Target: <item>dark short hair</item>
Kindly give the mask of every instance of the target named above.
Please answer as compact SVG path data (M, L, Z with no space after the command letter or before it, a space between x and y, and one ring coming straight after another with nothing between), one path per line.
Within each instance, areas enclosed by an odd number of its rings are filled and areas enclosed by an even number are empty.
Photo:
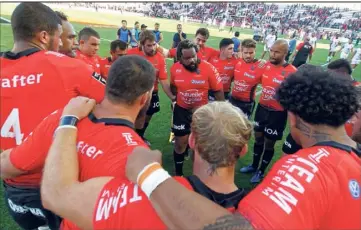
M189 49L194 48L197 53L198 51L198 49L196 44L190 40L186 39L182 41L178 44L177 49L177 60L180 60L182 56L182 50L187 49Z
M122 20L121 23L125 22L126 23L128 22L126 20Z
M338 70L347 74L351 75L352 73L352 68L348 60L344 59L337 59L339 60L332 61L332 62L328 64L327 68L331 70Z
M158 22L154 24L156 25L161 25L158 23Z
M55 11L56 14L60 19L64 21L68 21L68 19L67 15L60 11Z
M235 33L235 37L239 37L240 33L241 32L237 31Z
M106 87L106 98L110 100L111 102L116 104L122 103L133 104L136 99L143 94L151 90L154 84L156 77L155 70L152 64L143 57L136 55L128 55L120 57L112 64L108 74L107 82Z
M123 51L127 49L127 43L118 39L113 41L110 44L110 50L114 52L118 47L120 50L124 50Z
M42 31L45 31L51 35L53 35L58 30L58 26L62 24L61 20L52 9L45 5L41 3L31 2L23 2L18 5L13 12L11 18L11 23L13 34L14 40L17 41L23 40L28 41L34 38L35 34Z
M306 64L297 69L299 70L286 78L277 90L277 98L281 105L287 110L291 112L310 124L317 125L327 125L333 127L339 127L344 124L360 109L360 89L353 86L353 82L351 80L339 77L335 72L324 70L322 67Z
M206 28L199 28L196 32L195 36L197 36L199 34L203 36L207 39L209 38L210 34L209 35L209 30Z
M137 20L134 25L140 24L139 23Z
M97 38L100 39L100 37L99 33L92 28L88 27L84 27L79 33L78 38L80 42L80 40L84 40L87 41L91 36L92 38L92 36Z
M221 48L226 47L232 44L234 44L233 40L229 38L224 38L220 41L219 46L220 50Z
M241 47L248 48L256 48L256 44L257 44L255 40L251 39L244 39L241 44Z
M155 36L153 32L149 30L146 30L142 32L139 36L139 41L141 45L144 45L147 40L148 40L152 42L156 40Z

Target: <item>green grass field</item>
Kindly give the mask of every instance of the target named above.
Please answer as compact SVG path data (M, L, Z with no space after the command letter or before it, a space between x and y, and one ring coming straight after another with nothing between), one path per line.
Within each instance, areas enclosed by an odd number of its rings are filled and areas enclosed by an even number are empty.
M172 154L173 150L173 146L168 141L170 129L170 123L171 115L170 102L162 90L160 90L160 96L161 112L155 115L152 120L146 133L146 136L151 143L153 149L159 149L163 154L163 161L165 168L171 172L173 172L173 158ZM249 142L249 153L238 162L236 170L236 182L239 186L246 187L252 187L249 183L250 175L244 175L239 173L239 168L251 163L252 159L253 139ZM108 28L96 27L97 32L98 31L102 38L99 54L104 57L109 54L109 40L115 39L116 32L116 28ZM11 29L10 25L1 24L0 31L0 51L11 50L13 42ZM1 199L0 206L0 229L9 230L18 229L17 225L12 220L8 214L2 197ZM327 58L328 50L324 49L317 49L315 52L311 63L318 65L324 64ZM171 44L173 35L174 32L168 32L164 29L163 33L165 40L161 45L165 47L169 48ZM162 20L162 28L168 28L169 28L169 31L174 31L171 27L175 29L178 22L167 20ZM206 45L217 48L222 37L217 37L211 36ZM279 141L276 145L275 149L276 153L273 162L277 160L280 156L283 141ZM185 164L185 175L191 175L191 162L188 160ZM359 65L353 75L357 80L361 80L360 67ZM257 47L257 57L259 58L262 53L263 45L259 44ZM83 28L86 24L73 23L77 31ZM185 25L188 38L193 38L194 30L191 33L189 28ZM173 62L171 59L167 59L167 66L169 70ZM10 13L6 12L4 13L2 8L2 17L9 18ZM149 22L147 18L143 18L140 20L140 24ZM249 30L240 32L243 34L249 34ZM192 28L196 28L200 26L192 24ZM284 134L284 138L288 133L288 127ZM2 193L2 187L0 192Z

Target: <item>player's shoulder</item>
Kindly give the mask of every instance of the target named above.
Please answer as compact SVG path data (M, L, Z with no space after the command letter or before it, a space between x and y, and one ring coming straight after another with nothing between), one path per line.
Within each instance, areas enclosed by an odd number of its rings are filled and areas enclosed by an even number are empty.
M84 62L80 60L75 58L71 58L63 54L57 52L51 51L45 51L43 55L44 60L45 60L48 62L53 64L60 69L66 67L85 67L87 66Z
M130 55L139 54L140 52L139 48L137 47L129 49L128 48L127 54Z
M297 68L291 64L290 63L286 63L284 66L284 68L290 72L296 72L297 70Z
M180 62L177 62L173 64L170 69L172 71L174 71L178 69L182 69L183 66L182 65Z

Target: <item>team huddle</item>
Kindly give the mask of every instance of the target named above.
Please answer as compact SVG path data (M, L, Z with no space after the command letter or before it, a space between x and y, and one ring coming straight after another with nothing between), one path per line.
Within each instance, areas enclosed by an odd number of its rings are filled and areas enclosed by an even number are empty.
M290 46L286 40L275 40L268 43L269 61L255 59L257 43L252 39L245 39L238 45L233 39L225 38L220 41L218 50L205 45L210 35L208 29L199 27L192 42L183 36L176 48L167 49L159 45L164 36L142 27L138 41L127 44L121 37L135 34L126 30L126 20L116 34L120 38L110 43L110 57L100 58L97 53L100 45L100 36L93 28L85 27L77 34L64 13L54 11L42 3L20 3L11 16L14 45L11 51L1 53L1 177L3 181L5 203L12 218L22 229L164 229L171 228L188 229L208 227L217 229L232 226L242 229L317 228L360 229L361 202L360 193L361 156L359 115L361 92L356 81L351 76L352 68L346 59L340 59L330 63L326 69L302 63L296 67L286 61ZM171 102L173 112L171 126L174 137L174 178L161 167L161 153L150 150L151 144L144 136L154 114L160 112L159 84ZM261 183L252 192L235 185L235 168L238 160L247 153L249 141L253 134L254 139L252 164L240 169L241 173L252 173L251 183ZM292 129L283 146L284 155L266 176L265 172L274 157L276 142L282 140L287 121ZM183 175L183 163L189 154L193 162L193 175ZM168 80L166 58L174 58ZM346 187L340 190L333 188L332 182ZM249 121L254 113L254 122Z

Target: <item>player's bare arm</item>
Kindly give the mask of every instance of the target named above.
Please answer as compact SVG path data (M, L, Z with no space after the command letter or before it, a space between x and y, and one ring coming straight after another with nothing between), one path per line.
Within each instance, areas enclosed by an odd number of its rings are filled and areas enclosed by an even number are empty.
M84 229L92 229L92 220L93 212L97 198L102 188L111 178L104 177L92 179L80 184L78 180L79 171L78 156L76 148L77 134L77 128L59 128L55 133L54 139L49 151L45 164L41 191L43 206L64 218L69 220L78 226ZM81 119L89 113L95 104L94 100L89 99L82 97L73 98L63 111L63 115L72 115Z
M170 84L168 80L160 80L161 85L163 89L166 94L170 99L172 101L176 100L175 99L175 94L173 94L171 89Z
M163 35L160 31L160 36L159 34L160 39L158 43L161 43L163 40Z
M171 84L170 87L171 91L173 95L177 95L177 89L175 85Z
M16 177L22 174L26 173L27 172L18 169L13 165L10 159L10 154L12 150L13 149L9 149L2 152L1 151L0 158L0 165L1 179L8 179Z
M150 200L153 206L162 220L169 228L180 229L253 229L247 221L246 219L239 215L232 215L225 209L208 200L200 195L187 189L172 178L169 178L162 183L151 193ZM137 148L129 155L127 163L127 178L136 183L139 172L147 165L153 162L157 162L161 163L161 153L158 151L152 151L142 148ZM169 194L166 196L163 194Z

